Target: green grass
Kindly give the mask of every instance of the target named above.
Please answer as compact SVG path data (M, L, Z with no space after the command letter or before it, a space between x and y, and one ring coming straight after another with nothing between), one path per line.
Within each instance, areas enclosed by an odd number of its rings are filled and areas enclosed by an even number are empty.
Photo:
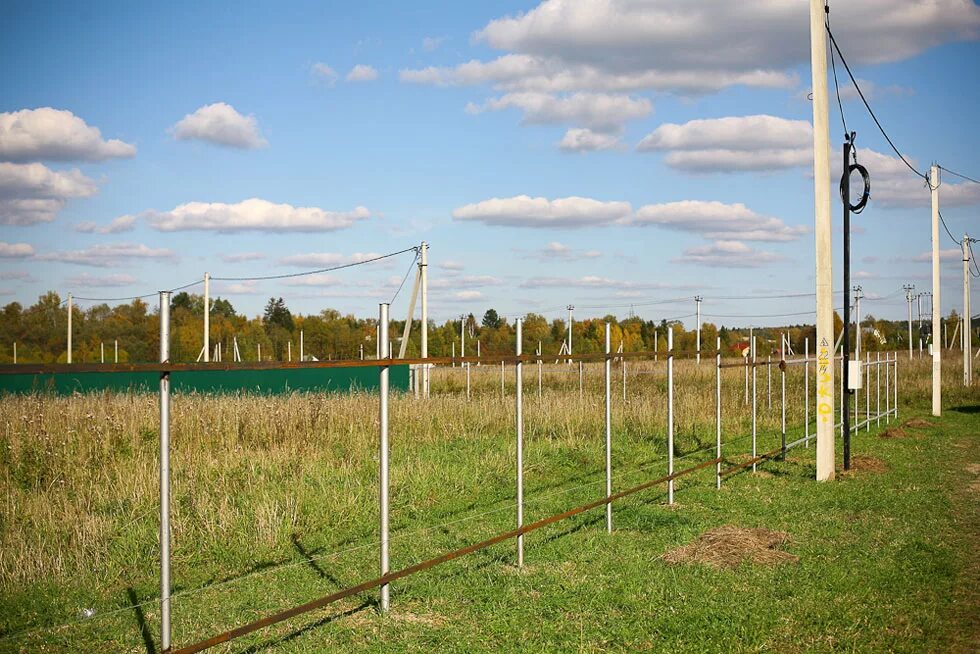
M813 449L795 449L786 462L766 462L757 474L735 474L716 492L711 468L678 482L677 507L666 507L663 487L646 491L615 503L615 533L606 535L602 508L527 535L525 570L514 568L514 543L501 544L393 584L391 615L377 614L374 591L215 649L222 652L421 651L919 652L948 651L976 631L970 617L980 613L976 581L977 499L966 464L980 461L980 412L980 395L959 393L936 426L893 441L863 433L854 439L854 453L878 456L890 468L882 474L860 473L823 484L814 482ZM201 398L175 399L175 450L174 641L179 646L375 576L376 460L372 446L374 401L369 396L346 399L233 400L232 407L214 407ZM1 461L6 499L1 532L4 548L0 600L0 651L147 651L159 634L155 558L155 434L151 398L115 398L98 406L77 397L58 404L1 404L7 424ZM456 398L437 398L427 410L406 397L393 403L392 567L398 568L513 528L512 401L487 398L464 405ZM600 404L578 404L577 387L535 399L528 389L527 522L598 497L603 484ZM719 570L697 565L667 565L660 556L722 523L789 532L797 564ZM647 410L635 401L615 412L615 487L623 488L663 473L663 437L659 409ZM710 440L710 424L687 409L690 425L678 438L682 453ZM745 456L750 443L744 437L725 446L733 461ZM760 452L779 444L771 428L760 439ZM76 619L86 606L97 609L93 619ZM902 422L922 408L902 405ZM21 415L44 424L18 428ZM692 455L677 467L711 457L706 453Z

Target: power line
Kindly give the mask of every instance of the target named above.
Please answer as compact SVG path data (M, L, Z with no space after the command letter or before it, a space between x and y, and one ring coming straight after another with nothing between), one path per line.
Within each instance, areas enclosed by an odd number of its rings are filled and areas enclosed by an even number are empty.
M956 172L942 166L937 166L942 170L947 173L951 174L955 176L974 183L980 184L980 180L976 179L960 173Z
M275 275L252 277L210 277L214 281L262 281L292 278L313 275L325 273L367 264L403 254L407 252L414 251L418 257L419 246L413 246L413 247L367 259L315 270Z
M946 224L944 219L940 210L938 213L942 226L951 239L957 246L961 246L961 242L953 236L953 235Z
M831 59L833 75L837 100L838 102L840 115L845 135L849 134L843 109L842 104L836 69L834 50L831 48ZM829 4L825 4L826 15L825 26L829 34L830 32L830 25Z
M420 250L416 248L416 252L415 256L411 262L406 273L389 303L390 304L394 304L395 300L398 296L412 271L412 270L419 258Z
M879 130L898 157L902 160L909 169L919 177L929 181L927 176L916 169L898 149L883 127L872 109L844 57L830 28L828 19L826 25L827 31L834 49L840 57L845 68L855 88L864 104ZM829 6L827 10L829 16Z

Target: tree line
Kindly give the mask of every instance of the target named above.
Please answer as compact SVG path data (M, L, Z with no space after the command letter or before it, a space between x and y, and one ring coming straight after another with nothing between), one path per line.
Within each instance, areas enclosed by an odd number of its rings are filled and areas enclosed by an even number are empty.
M250 318L238 313L228 299L213 299L209 322L211 348L220 344L223 361L230 361L236 339L242 360L256 361L260 348L263 361L299 360L300 335L302 331L304 354L324 360L375 358L377 318L361 318L329 308L312 315L294 315L281 298L270 298L262 315ZM149 362L159 359L159 317L157 309L138 299L127 304L72 307L73 361L91 363L114 360L118 349L119 362ZM18 362L54 363L67 361L67 306L56 292L47 292L28 308L14 301L0 311L0 363L12 363L15 342ZM596 353L604 351L605 323L610 322L612 350L666 352L668 327L672 327L675 351L692 352L696 349L696 329L686 329L678 322L646 320L639 317L620 319L610 315L573 320L572 336L574 353ZM485 356L514 354L516 337L515 325L489 308L479 320L474 314L438 324L430 320L428 341L430 357L460 355L460 329L466 333L466 355L473 356L479 350ZM204 296L182 292L172 297L171 318L171 361L198 361L203 345ZM544 354L557 354L567 338L567 321L530 313L523 319L523 352L534 353L539 346ZM866 317L862 323L862 350L907 349L907 323ZM802 354L807 337L812 351L815 346L815 326L799 324L755 329L759 355L779 354L781 334L787 333L794 352ZM707 322L702 324L702 351L713 353L718 336L726 355L741 353L748 345L748 327L726 327ZM420 323L413 322L405 355L412 357L420 356ZM398 356L405 321L392 320L389 329L394 355ZM954 310L946 321L951 336L959 319ZM839 333L843 323L835 312L835 333ZM916 347L920 335L917 328L912 336Z

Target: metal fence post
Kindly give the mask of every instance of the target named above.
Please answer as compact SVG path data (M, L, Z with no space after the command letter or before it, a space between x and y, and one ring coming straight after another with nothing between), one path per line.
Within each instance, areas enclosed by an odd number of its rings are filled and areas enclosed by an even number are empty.
M781 378L781 436L782 460L785 460L787 448L786 439L786 367L785 355L783 355L780 362Z
M754 460L757 455L757 388L756 347L756 340L753 335L750 346L752 374L752 396L751 400L752 420L752 457ZM757 462L754 461L752 465L753 472L757 471Z
M771 372L771 354L767 356L767 409L771 411L772 405L772 395Z
M162 372L160 376L159 401L160 417L160 531L161 605L161 647L163 651L169 651L171 644L171 624L170 557L171 533L169 508L170 504L170 377L169 372ZM162 290L159 294L160 339L159 351L161 364L169 363L170 313L170 292Z
M881 377L880 373L881 369L881 352L879 351L876 358L876 427L880 427L881 417Z
M505 372L505 365L502 360L500 364L501 368L501 386L500 384L501 392L501 399L505 398L505 378L504 380Z
M610 325L607 321L605 328L605 433L606 482L606 493L607 499L612 493L611 443L611 361L610 356L611 348ZM612 533L612 503L608 502L606 506L606 514L607 532Z
M515 366L515 378L516 386L515 395L516 437L516 481L517 503L516 509L517 529L520 530L523 526L523 409L522 405L523 395L522 361L518 359ZM519 318L516 321L516 354L519 358L522 354L522 329L523 319ZM517 563L520 568L524 563L524 540L523 533L519 533L517 537Z
M809 371L810 367L809 350L809 340L807 336L805 339L805 358L804 363L805 385L805 447L808 448L810 435L809 431L810 419L810 395L809 386L810 376Z
M388 430L389 366L380 366L379 371L379 384L380 472L379 476L380 502L380 575L384 577L389 571L389 445ZM379 307L379 352L388 353L389 333L389 304L381 303ZM390 585L386 583L380 586L380 611L388 612L390 604Z
M716 343L716 446L716 458L720 460L716 464L716 489L721 489L721 469L722 443L721 402L721 340L718 336Z
M579 363L579 383L580 399L584 396L583 374L583 363L581 360Z
M890 382L889 378L890 376L887 353L886 352L885 371L884 369L885 379L885 418L886 426L890 421L891 410L890 406L891 400Z
M627 400L627 365L625 357L621 357L622 375L622 388L623 398L624 404Z
M897 352L893 355L894 373L894 412L896 420L898 419L898 361Z
M674 469L674 438L673 365L673 332L672 327L668 327L668 341L667 350L668 354L667 363L667 372L668 382L667 386L668 400L668 423L667 427L668 465L668 475L673 475ZM674 479L668 479L668 504L674 504Z
M866 433L870 431L870 353L866 353L866 381L865 385L866 389Z
M471 398L471 364L466 362L466 397L468 402Z
M542 351L541 343L539 340L537 351L538 388L538 398L540 399L542 396L542 357L541 359Z

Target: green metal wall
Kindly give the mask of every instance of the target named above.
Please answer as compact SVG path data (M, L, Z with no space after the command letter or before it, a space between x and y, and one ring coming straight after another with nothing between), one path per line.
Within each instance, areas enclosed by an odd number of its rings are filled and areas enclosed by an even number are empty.
M374 367L224 371L171 372L171 393L227 393L250 392L262 394L280 394L294 392L348 392L354 390L377 390L379 381L378 369ZM83 373L0 375L0 393L15 393L50 392L62 395L91 392L157 392L159 388L159 373L87 372ZM407 391L409 387L409 369L407 365L390 366L389 383L391 389Z

